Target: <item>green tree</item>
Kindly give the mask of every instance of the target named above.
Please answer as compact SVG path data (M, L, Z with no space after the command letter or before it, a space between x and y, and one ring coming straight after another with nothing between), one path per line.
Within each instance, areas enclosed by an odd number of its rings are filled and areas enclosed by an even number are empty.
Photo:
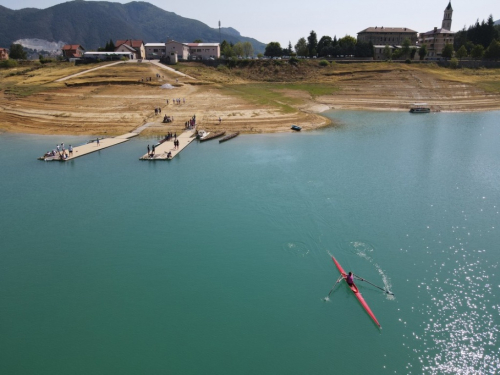
M407 58L408 57L409 57L411 50L410 45L411 47L411 42L409 38L405 38L403 41L402 46L402 55Z
M428 53L426 44L423 44L419 49L418 53L419 53L420 60L424 60L427 54Z
M112 52L116 51L115 50L115 46L114 43L112 39L110 39L110 41L106 43L105 47L104 47L103 51Z
M331 53L328 53L332 46L332 42L333 42L332 38L328 36L323 36L319 41L317 45L317 51L319 56L325 56L329 54Z
M485 54L484 56L487 58L496 60L500 59L500 42L493 40L490 44L488 48L486 49Z
M355 49L357 41L357 39L351 36L347 35L337 41L339 42L340 49L340 53L344 55L354 55L355 53Z
M265 55L271 57L275 57L282 56L282 49L279 42L270 42L270 43L266 45L265 51Z
M447 43L443 49L442 52L442 57L449 59L451 59L453 56L454 49L452 44Z
M254 52L252 44L249 42L247 41L243 43L243 53L245 57L253 56Z
M224 47L221 51L225 58L228 59L234 56L235 56L235 54L233 50L233 48L230 44L226 43Z
M459 64L458 60L454 57L450 59L450 62L449 67L452 69L457 69Z
M388 46L390 45L386 45L384 48L383 54L386 60L391 60L392 56L392 51L390 47Z
M462 58L467 57L468 53L466 48L463 44L456 52L456 56L461 62Z
M9 55L10 59L19 60L19 59L23 60L27 59L27 55L23 48L23 46L19 44L13 44L10 46L10 50Z
M309 36L307 39L308 42L307 45L309 56L312 57L317 55L317 46L318 48L317 34L313 31L311 31Z
M484 54L484 48L482 45L478 44L479 45L475 45L471 52L471 57L478 60L482 59L482 58Z
M244 51L243 44L241 42L237 42L232 48L235 55L238 56L242 56L244 55Z
M410 54L410 58L413 60L415 57L417 50L416 48L412 48Z
M298 56L306 56L308 52L307 43L305 38L300 38L294 48Z
M394 60L398 60L398 59L402 58L403 54L402 49L400 48L395 48L393 51L392 55L392 59Z
M202 43L204 42L200 39L197 39L192 42L194 43Z

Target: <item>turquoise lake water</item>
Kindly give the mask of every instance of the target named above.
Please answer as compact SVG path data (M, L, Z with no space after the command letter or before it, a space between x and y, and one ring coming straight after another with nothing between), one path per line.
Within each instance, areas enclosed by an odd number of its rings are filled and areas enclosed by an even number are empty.
M141 138L65 163L36 161L37 157L60 143L78 145L87 138L0 134L0 336L0 374L322 374L347 372L355 374L416 374L495 373L500 371L500 269L500 112L414 115L406 113L328 112L342 125L315 132L240 136L226 143L193 143L171 162L139 162L152 138ZM344 268L394 292L395 298L361 282L359 288L384 329L378 330L344 282L324 301L339 274L330 257L334 255Z

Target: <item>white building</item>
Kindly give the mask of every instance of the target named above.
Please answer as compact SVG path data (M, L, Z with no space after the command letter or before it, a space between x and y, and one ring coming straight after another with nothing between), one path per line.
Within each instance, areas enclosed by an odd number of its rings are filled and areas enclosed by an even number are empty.
M169 57L172 55L177 55L177 60L206 60L211 58L216 59L220 58L220 43L184 43L171 40L166 43L148 43L145 45L146 55L146 59L160 59L164 57Z
M145 46L146 59L161 59L165 57L166 55L166 44L164 43L146 43Z

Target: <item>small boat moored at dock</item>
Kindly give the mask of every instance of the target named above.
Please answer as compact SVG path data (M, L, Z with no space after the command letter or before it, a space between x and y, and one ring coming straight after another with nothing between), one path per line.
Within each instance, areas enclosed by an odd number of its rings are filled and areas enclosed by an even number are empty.
M291 129L297 131L301 131L301 127L297 125L293 125L292 124Z
M416 103L412 105L409 112L412 113L430 113L430 106L426 103Z
M211 132L207 132L204 130L199 130L197 134L197 139L201 140L207 137L210 133Z
M229 140L233 138L234 138L239 135L239 132L235 132L235 133L230 134L226 136L219 140L219 143L221 143Z
M219 131L221 132L212 133L207 135L206 137L198 139L201 141L199 142L202 142L217 138L221 136L225 135L226 131Z

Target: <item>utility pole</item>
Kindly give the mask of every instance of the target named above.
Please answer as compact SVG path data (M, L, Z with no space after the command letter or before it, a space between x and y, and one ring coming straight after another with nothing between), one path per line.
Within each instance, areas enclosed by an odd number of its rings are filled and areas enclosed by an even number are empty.
M218 23L219 29L219 42L221 45L221 29L220 31L221 26L221 22L220 19Z

